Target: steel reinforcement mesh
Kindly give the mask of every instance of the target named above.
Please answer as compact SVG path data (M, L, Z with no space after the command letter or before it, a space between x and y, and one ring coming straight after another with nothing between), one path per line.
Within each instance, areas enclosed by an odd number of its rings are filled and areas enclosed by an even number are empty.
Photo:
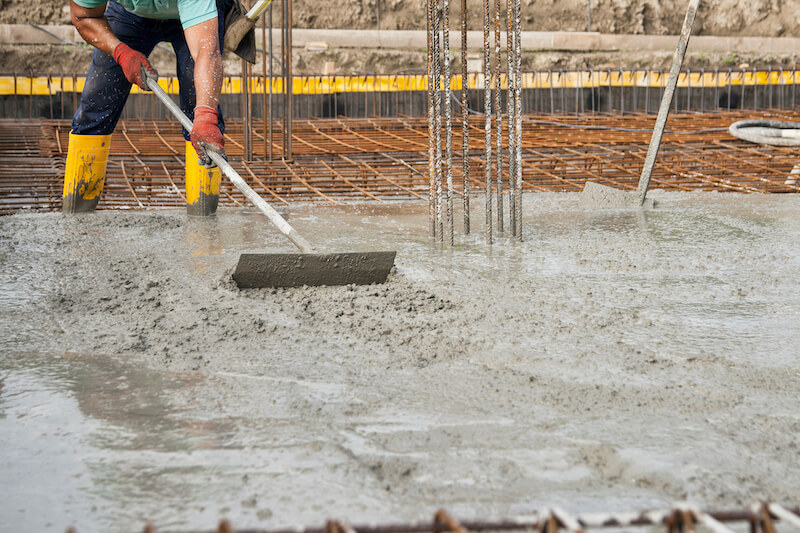
M273 125L273 159L269 161L264 129L253 129L253 160L244 161L242 121L230 121L226 135L226 148L233 166L260 195L273 202L320 201L334 204L343 200L427 199L428 185L428 135L426 118L384 118L295 120L292 131L293 159L281 160L281 123ZM587 180L626 190L635 190L655 119L652 115L634 114L544 115L523 116L523 191L580 191ZM674 190L709 190L764 193L800 193L800 185L784 183L799 160L797 149L750 144L732 137L726 128L736 120L759 118L788 121L800 121L800 111L773 110L756 113L681 113L670 117L650 188ZM170 120L120 122L112 139L106 182L99 209L180 206L184 205L184 143L178 123ZM27 209L58 210L61 206L63 172L69 133L69 121L40 119L27 120L0 119L0 215ZM481 191L484 170L482 116L470 118L468 153L471 191ZM241 206L247 203L242 194L223 179L220 205ZM460 164L453 165L457 195L464 189ZM461 128L453 128L453 146L461 147ZM458 162L464 154L458 149L453 156Z
M239 529L239 533L457 533L484 532L490 533L511 532L564 533L585 533L590 529L610 528L614 531L629 531L635 528L653 531L655 527L665 528L666 533L693 533L697 531L708 531L712 533L741 533L744 525L750 533L778 533L778 524L785 531L800 529L800 518L797 508L786 507L772 502L761 502L751 505L749 509L719 510L703 510L688 504L679 504L670 509L639 512L600 512L572 515L559 507L547 508L527 516L495 521L486 520L458 521L442 508L435 513L432 522L401 523L377 525L352 525L340 520L328 520L324 527L299 527L275 530L255 529ZM216 533L235 533L233 525L224 519L216 529ZM143 528L144 533L156 533L156 529L151 523ZM68 528L66 533L77 533L74 528ZM212 533L208 530L191 533Z

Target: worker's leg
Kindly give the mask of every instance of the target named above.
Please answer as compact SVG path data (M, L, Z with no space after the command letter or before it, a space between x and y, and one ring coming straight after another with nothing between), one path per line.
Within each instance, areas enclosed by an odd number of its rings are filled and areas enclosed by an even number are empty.
M207 169L198 163L198 157L190 141L189 132L183 128L183 134L186 141L185 164L187 211L189 215L202 216L213 215L216 211L218 203L221 177L221 173L218 167ZM170 41L176 54L177 69L180 91L180 106L184 113L193 120L196 97L194 78L194 62L189 51L180 23L175 20L175 28ZM220 14L218 18L219 23L220 41L224 30L224 15L227 11L227 2L218 1L217 6ZM219 129L224 133L224 121L219 107ZM222 51L222 41L219 47Z
M120 117L131 88L121 68L110 55L95 49L92 57L92 61L81 96L80 105L73 118L65 172L63 199L63 212L68 213L94 211L104 184L111 135ZM148 29L148 21L127 12L112 0L105 11L113 32L123 42L148 56L157 42L157 37Z

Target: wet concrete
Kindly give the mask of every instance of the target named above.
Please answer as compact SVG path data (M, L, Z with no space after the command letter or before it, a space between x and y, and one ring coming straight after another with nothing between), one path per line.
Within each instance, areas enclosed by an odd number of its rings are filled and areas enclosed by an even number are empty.
M588 209L602 208L620 209L624 208L633 209L649 209L654 207L654 201L650 198L646 198L642 201L636 191L628 191L617 189L594 182L586 182L581 197L580 203L581 207Z
M795 503L799 488L800 398L800 197L654 193L659 207L646 212L581 210L578 194L526 196L526 243L503 240L487 249L480 235L466 236L454 250L437 250L427 240L424 204L292 207L292 224L324 251L397 249L396 270L384 286L238 290L229 277L241 251L294 252L258 213L224 210L208 220L186 217L184 210L76 215L24 214L0 219L0 530L136 529L147 519L164 529L210 528L224 516L239 526L321 525L328 516L345 516L354 522L426 519L441 505L464 519L510 517L556 503L572 511L646 509L685 499L708 507L731 507L763 498Z

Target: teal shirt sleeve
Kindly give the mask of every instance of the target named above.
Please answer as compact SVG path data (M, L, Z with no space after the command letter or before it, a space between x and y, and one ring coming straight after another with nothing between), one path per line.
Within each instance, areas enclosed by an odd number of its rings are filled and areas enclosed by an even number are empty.
M178 11L182 26L185 29L190 27L212 19L218 16L218 14L215 0L178 0ZM90 2L99 0L80 0Z
M82 7L87 8L92 8L104 5L106 4L108 0L74 0L76 4Z

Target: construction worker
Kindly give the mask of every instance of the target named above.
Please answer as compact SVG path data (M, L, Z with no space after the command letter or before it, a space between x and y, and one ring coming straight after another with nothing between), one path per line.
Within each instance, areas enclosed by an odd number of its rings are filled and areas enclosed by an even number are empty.
M192 132L183 131L186 142L185 162L187 207L189 214L206 216L215 213L219 196L220 173L218 168L204 168L212 164L205 151L211 150L224 154L224 124L219 106L219 98L222 81L222 37L224 33L224 18L233 0L69 0L72 22L84 40L95 48L78 109L73 117L65 173L63 197L63 213L94 211L104 184L111 134L116 127L133 83L146 90L141 68L157 76L147 57L159 42L170 42L175 53L180 91L180 107L193 121Z

